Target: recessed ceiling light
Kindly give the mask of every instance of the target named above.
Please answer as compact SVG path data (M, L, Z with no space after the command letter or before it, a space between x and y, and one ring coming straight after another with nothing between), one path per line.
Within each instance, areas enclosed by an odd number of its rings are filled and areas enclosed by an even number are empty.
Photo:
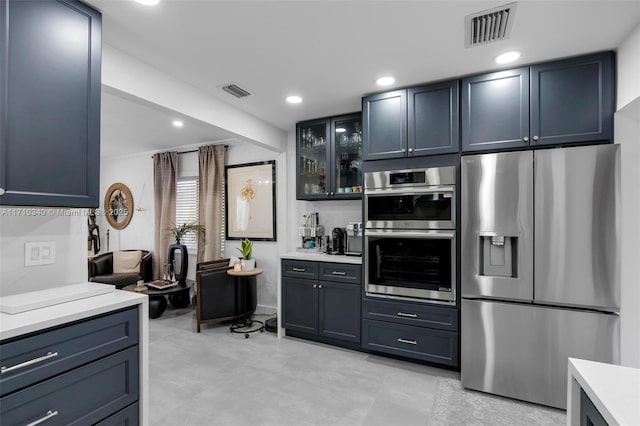
M292 95L287 97L286 100L288 103L297 104L302 102L302 98L299 96Z
M503 64L510 63L516 60L520 57L520 53L516 51L509 51L511 52L507 52L500 55L495 58L495 62L499 64Z
M136 1L136 2L146 6L154 6L158 4L160 0L133 0Z
M180 128L184 126L184 123L182 121L178 120L175 120L172 122L173 126Z
M341 133L346 132L346 129L344 128L338 127L340 128L336 128L335 130L337 133Z
M395 78L394 78L390 76L383 76L385 77L378 78L376 82L378 86L387 86L392 84L395 82Z

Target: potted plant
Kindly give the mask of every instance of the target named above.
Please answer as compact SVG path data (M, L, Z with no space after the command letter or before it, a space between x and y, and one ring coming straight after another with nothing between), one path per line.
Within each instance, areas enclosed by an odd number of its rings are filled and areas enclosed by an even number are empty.
M184 223L178 226L174 224L173 227L168 228L169 233L172 235L176 242L176 244L181 244L181 240L187 233L191 232L195 232L199 242L200 241L204 240L205 232L205 227L195 222L191 222L189 223Z
M241 241L241 246L237 249L242 255L241 263L243 271L252 271L255 267L255 262L256 264L255 258L252 258L252 251L253 243L249 239L245 239Z
M190 222L168 228L169 233L176 239L174 244L169 245L167 258L168 260L166 275L166 279L173 281L174 280L181 283L185 283L188 270L188 253L187 246L181 243L181 241L187 233L192 232L196 233L197 241L204 241L205 231L204 226L194 222Z

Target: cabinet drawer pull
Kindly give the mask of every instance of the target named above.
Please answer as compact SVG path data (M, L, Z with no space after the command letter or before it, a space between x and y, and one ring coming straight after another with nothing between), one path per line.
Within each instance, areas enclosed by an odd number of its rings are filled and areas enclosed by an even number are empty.
M292 271L297 272L305 272L306 268L298 268L294 267L293 266Z
M33 422L27 424L26 426L34 426L44 422L58 415L58 411L55 411L49 410L44 417L41 418Z
M399 312L398 311L397 316L403 317L414 318L418 318L418 316L417 314L409 313Z
M0 196L5 194L5 190L2 188L0 188Z
M59 356L57 352L48 352L47 355L37 358L9 367L4 366L0 367L0 374L8 373L9 372L30 366L31 365L42 362L48 359Z
M345 276L346 274L346 272L344 271L333 271L332 274L334 275Z
M397 341L401 343L409 344L413 345L417 345L417 341L413 340L409 340L401 338L398 338Z
M317 288L317 284L313 284L313 288Z

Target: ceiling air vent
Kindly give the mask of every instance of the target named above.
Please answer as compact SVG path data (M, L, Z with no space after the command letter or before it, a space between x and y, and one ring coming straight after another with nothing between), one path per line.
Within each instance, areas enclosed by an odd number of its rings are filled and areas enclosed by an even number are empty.
M250 95L251 93L241 88L235 84L231 83L232 84L227 84L222 86L222 90L238 98L242 98Z
M507 39L510 35L517 3L511 3L506 5L486 10L465 16L465 47L471 47L502 40Z

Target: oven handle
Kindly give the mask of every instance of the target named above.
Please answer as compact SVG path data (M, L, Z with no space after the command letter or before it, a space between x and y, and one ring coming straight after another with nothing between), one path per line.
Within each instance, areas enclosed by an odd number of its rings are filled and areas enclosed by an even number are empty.
M377 229L367 228L364 232L365 237L396 237L413 238L436 239L446 238L453 239L455 238L455 231L424 230L417 231L415 230L399 230Z
M424 194L435 194L433 193L451 194L452 199L455 192L454 187L448 186L432 186L427 188L416 188L412 189L406 188L369 189L365 189L365 196L408 196Z

